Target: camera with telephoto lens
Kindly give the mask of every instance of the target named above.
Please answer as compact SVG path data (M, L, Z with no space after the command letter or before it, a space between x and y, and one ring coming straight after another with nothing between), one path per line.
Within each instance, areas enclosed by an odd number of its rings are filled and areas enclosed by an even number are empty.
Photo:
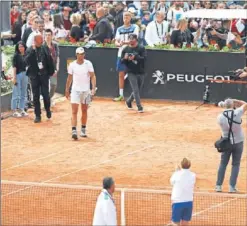
M227 72L231 75L228 76L230 76L230 80L234 80L235 81L240 79L240 77L239 77L243 72L243 70L239 71L229 71Z

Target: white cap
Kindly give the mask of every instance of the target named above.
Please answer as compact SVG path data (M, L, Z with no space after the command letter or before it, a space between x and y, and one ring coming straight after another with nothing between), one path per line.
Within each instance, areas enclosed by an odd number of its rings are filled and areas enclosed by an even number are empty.
M85 52L83 47L78 47L76 50L76 54L83 54Z

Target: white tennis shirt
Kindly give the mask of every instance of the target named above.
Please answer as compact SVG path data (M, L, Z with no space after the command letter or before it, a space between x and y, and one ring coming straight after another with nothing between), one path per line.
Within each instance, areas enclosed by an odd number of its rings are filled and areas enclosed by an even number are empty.
M93 221L93 226L117 226L117 216L116 207L114 201L111 196L107 191L104 188L98 197L95 209Z
M173 185L172 194L171 198L173 203L175 203L188 202L193 201L194 186L195 186L196 179L196 175L188 169L181 169L183 170L175 171L170 180L171 185Z
M89 72L94 72L94 69L92 63L88 60L84 60L84 63L82 64L78 64L76 60L69 64L68 70L68 74L71 74L73 78L72 89L71 91L81 91L79 92L89 91L90 89L90 76Z

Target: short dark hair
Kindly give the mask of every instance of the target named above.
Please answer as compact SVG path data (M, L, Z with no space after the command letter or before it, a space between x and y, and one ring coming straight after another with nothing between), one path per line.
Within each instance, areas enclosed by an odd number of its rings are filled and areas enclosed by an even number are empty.
M45 33L51 33L52 36L53 34L53 33L51 29L45 29Z
M137 35L132 33L132 34L129 35L130 40L131 39L135 39L138 40L138 36Z
M111 188L111 187L114 183L114 181L112 177L105 177L103 180L103 188L106 189L106 190Z

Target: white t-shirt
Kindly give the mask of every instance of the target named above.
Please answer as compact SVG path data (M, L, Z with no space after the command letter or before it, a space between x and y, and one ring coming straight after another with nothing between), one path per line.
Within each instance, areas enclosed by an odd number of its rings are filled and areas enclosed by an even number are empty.
M172 194L171 198L174 204L175 203L188 202L193 201L194 186L195 186L196 177L195 173L194 173L187 169L181 169L183 170L176 171L172 176L170 180L171 185L173 185Z
M73 78L72 91L78 91L82 92L86 91L90 91L90 76L89 72L94 72L94 69L92 63L88 60L84 60L84 63L80 65L81 64L78 64L76 60L71 63L70 64L68 68L68 73L72 75Z
M176 24L177 23L179 19L183 18L184 11L183 8L179 8L179 10L176 9L176 8L172 8L168 11L167 15L167 19L170 23L171 20L172 24Z

